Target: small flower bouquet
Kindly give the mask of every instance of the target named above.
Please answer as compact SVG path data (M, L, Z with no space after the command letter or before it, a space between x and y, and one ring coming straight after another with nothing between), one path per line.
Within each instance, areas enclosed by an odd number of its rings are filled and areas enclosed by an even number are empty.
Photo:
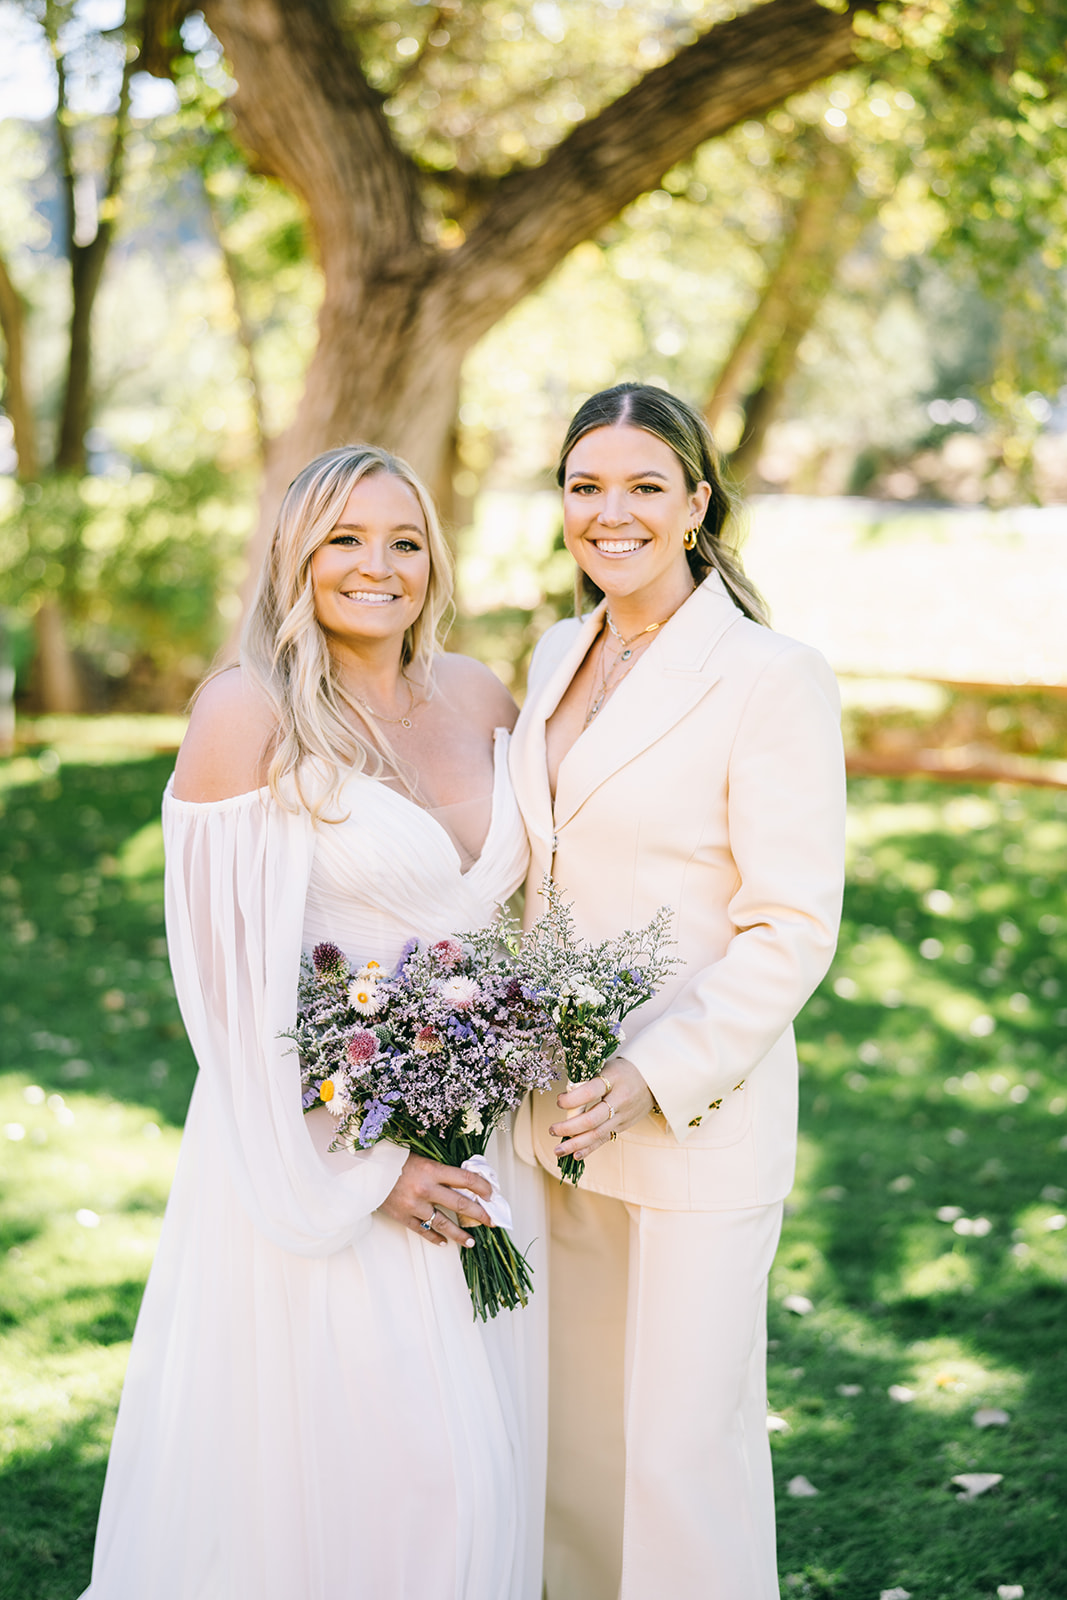
M321 942L301 964L297 1024L289 1035L299 1048L304 1111L323 1103L337 1120L333 1148L363 1149L385 1137L421 1155L490 1177L495 1193L488 1205L502 1226L472 1229L475 1244L460 1253L476 1316L484 1319L526 1303L532 1282L528 1264L506 1231L511 1216L484 1156L492 1129L533 1089L545 1089L555 1077L542 1009L501 940L514 942L514 926L505 918L501 925L424 945L413 940L390 975L375 961L355 970L335 944Z
M679 960L667 952L672 911L663 906L646 926L594 945L577 938L571 913L555 882L546 878L541 890L547 909L524 937L521 953L524 986L537 996L553 1024L569 1086L595 1079L623 1040L622 1019L652 997ZM577 1185L585 1162L567 1154L557 1158L562 1177Z

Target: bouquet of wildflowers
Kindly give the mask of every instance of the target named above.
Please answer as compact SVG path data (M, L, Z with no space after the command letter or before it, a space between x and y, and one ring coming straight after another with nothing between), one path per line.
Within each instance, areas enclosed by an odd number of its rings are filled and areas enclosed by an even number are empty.
M552 879L546 878L541 890L547 908L526 935L521 948L523 987L536 995L554 1027L562 1062L570 1087L597 1077L624 1037L620 1023L629 1013L651 998L679 961L667 951L672 910L663 906L646 926L595 945L578 939L570 910ZM562 1178L577 1184L584 1169L584 1161L567 1154L557 1159Z
M431 1159L481 1173L495 1182L484 1156L492 1130L529 1090L546 1088L554 1077L542 1008L514 964L504 939L514 944L514 925L505 917L500 925L427 944L411 941L391 975L373 961L355 970L335 944L321 942L301 964L297 1024L290 1034L300 1053L304 1110L324 1103L337 1121L333 1149L362 1149L385 1137ZM526 1304L531 1285L530 1267L507 1233L511 1215L498 1190L486 1206L502 1226L473 1229L474 1247L460 1251L475 1313L484 1320L500 1310Z

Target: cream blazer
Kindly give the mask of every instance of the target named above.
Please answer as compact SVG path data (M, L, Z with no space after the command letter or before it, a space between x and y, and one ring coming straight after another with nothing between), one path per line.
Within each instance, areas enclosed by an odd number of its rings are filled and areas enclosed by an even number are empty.
M680 966L659 992L626 1020L619 1053L639 1068L660 1109L590 1157L580 1186L628 1202L665 1209L712 1210L754 1207L782 1199L792 1186L796 1150L797 1060L791 1022L829 967L835 946L843 887L844 775L836 679L821 654L746 619L713 573L676 612L561 763L554 807L547 778L545 725L596 635L601 613L554 625L540 641L532 662L528 696L510 745L512 776L532 845L526 919L537 917L542 876L550 871L573 907L578 934L596 941L645 924L663 904L672 907ZM524 1106L516 1132L519 1154L556 1172L549 1124L560 1116L551 1092Z

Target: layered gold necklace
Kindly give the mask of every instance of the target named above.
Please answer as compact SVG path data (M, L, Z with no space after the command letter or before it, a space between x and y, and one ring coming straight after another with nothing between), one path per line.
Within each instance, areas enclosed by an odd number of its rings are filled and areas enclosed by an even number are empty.
M605 612L607 630L624 647L611 661L609 666L606 645L606 634L602 633L600 639L600 687L594 687L587 710L583 728L588 728L599 714L610 695L626 677L634 664L634 648L639 640L658 631L669 618L663 619L644 628L627 638L620 633L609 614Z
M614 622L609 611L604 612L608 632L623 647L608 665L605 632L600 634L600 683L592 690L582 731L596 719L607 700L636 664L635 651L642 639L657 632L671 619L678 607L666 617L646 626L628 637L624 637ZM693 592L692 588L679 605Z

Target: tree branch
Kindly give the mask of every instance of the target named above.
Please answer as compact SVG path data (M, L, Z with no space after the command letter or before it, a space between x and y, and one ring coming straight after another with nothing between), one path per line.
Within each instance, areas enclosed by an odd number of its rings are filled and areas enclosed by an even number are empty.
M552 267L701 144L748 118L759 117L788 97L855 63L852 23L854 13L872 8L873 0L846 0L845 11L830 11L817 0L772 0L712 29L587 122L580 123L540 166L509 174L465 245L451 254L447 265L458 316L484 330L545 278Z
M325 266L334 248L347 277L355 262L378 277L411 273L413 255L423 271L428 248L423 239L424 218L415 166L394 142L378 95L367 82L356 53L335 20L328 0L205 0L204 15L234 68L239 87L231 103L241 139L262 169L278 177L306 202Z

